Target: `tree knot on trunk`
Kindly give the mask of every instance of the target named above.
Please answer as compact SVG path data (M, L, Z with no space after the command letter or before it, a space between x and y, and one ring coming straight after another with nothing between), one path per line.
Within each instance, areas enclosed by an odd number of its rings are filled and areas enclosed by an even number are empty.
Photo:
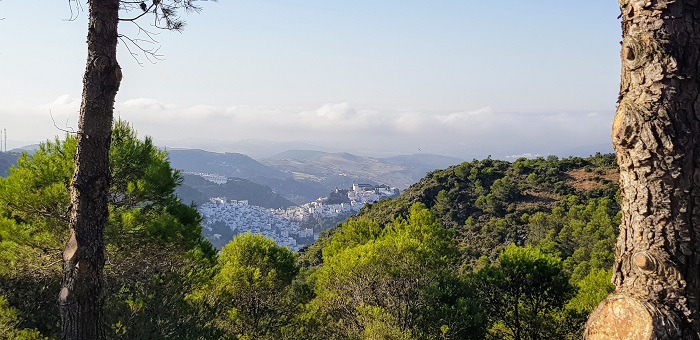
M118 65L115 66L115 71L116 87L120 87L119 86L122 80L122 71L120 66Z
M96 18L91 21L89 28L93 30L94 32L94 33L98 34L102 32L103 24L102 20L96 19Z
M646 252L640 252L633 255L633 262L637 267L643 271L648 272L657 270L657 260L650 254Z
M67 305L75 302L73 300L72 302L70 291L68 287L63 287L60 292L59 297L59 304L63 305Z
M622 54L622 59L625 67L630 70L634 70L639 68L645 64L646 60L646 51L644 46L637 40L630 38L628 38L623 41Z
M619 147L632 147L638 138L638 134L633 127L635 123L639 120L635 111L631 104L625 102L621 102L615 115L612 127L612 136L613 140L617 145Z
M96 69L94 70L101 73L104 72L111 63L108 57L100 55L94 57L92 61L93 67Z
M86 259L81 259L75 266L78 271L79 275L87 275L90 270L91 272L92 267L93 267L90 262Z
M78 248L77 239L76 241L75 233L71 233L71 236L64 251L63 256L63 260L66 262L72 261L77 252Z

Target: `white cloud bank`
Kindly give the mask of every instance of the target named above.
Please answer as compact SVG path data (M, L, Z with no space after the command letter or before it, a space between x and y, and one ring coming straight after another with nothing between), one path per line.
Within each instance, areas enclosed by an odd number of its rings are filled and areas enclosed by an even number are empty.
M367 109L355 107L349 103L326 103L314 108L302 107L270 107L241 105L222 107L203 104L184 107L159 101L153 98L134 98L115 103L115 115L132 122L142 135L150 135L163 144L195 147L202 144L227 143L249 139L277 141L304 141L340 150L361 153L390 154L423 152L450 155L466 158L487 156L502 157L517 154L560 154L587 147L592 149L581 152L609 151L610 129L613 112L549 112L545 113L525 112L503 112L491 107L448 112L442 111ZM9 126L14 124L13 135L25 140L39 140L62 134L52 125L49 110L59 126L76 125L80 99L64 95L44 104L30 106L0 107L0 113Z

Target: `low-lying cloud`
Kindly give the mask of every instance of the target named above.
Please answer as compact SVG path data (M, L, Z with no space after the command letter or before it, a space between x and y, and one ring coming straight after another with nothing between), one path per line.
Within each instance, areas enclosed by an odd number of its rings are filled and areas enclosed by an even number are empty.
M156 141L194 147L204 141L226 143L249 139L277 141L302 141L350 152L383 154L414 153L436 153L466 158L490 155L503 157L519 154L555 154L587 147L609 150L610 128L613 112L539 112L506 112L493 107L448 111L361 108L346 102L321 104L315 107L272 107L245 105L219 106L203 104L184 107L150 98L133 98L115 103L115 115L132 123L142 135L152 135ZM49 111L56 121L77 125L79 98L61 96L45 104L20 107L21 114L17 115L18 108L0 107L0 113L18 127L14 135L26 140L42 140L60 134L51 123ZM4 115L12 110L15 115Z

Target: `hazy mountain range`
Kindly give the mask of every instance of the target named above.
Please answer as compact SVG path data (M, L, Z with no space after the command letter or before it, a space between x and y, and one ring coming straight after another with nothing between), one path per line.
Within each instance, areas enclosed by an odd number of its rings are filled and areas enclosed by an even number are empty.
M205 179L200 176L188 174L183 174L184 183L176 189L177 196L185 203L193 203L200 205L206 202L212 197L224 197L234 200L248 200L249 204L269 208L286 208L295 204L276 193L268 186L259 184L240 178L233 178L222 184L218 184Z
M194 149L168 149L169 157L172 167L186 173L202 173L219 175L230 179L224 184L218 184L205 180L201 176L185 175L183 186L176 192L186 202L203 203L211 197L222 196L232 199L248 199L250 204L273 208L305 203L327 195L336 188L347 189L354 183L383 184L403 189L418 181L429 172L437 169L441 169L463 162L458 158L426 154L405 155L382 158L358 156L350 153L334 153L310 150L290 150L257 160L240 153L220 153ZM22 151L31 152L37 148L33 145L20 149L16 152L0 153L0 176L4 175L9 167L14 164Z
M330 153L307 150L294 150L281 153L268 158L261 159L260 162L278 170L292 173L295 179L316 181L326 188L349 188L354 183L366 182L372 184L383 184L404 189L421 179L428 172L461 163L460 159L443 156L424 154L407 155L384 158L378 158L357 156L349 153Z
M177 190L177 194L186 202L200 204L212 197L220 196L238 200L247 199L250 204L271 208L281 208L296 204L303 204L328 195L336 188L347 189L354 183L383 184L403 190L421 179L429 172L461 163L463 160L452 157L429 154L418 154L387 157L376 157L360 156L350 153L295 149L256 159L241 153L222 153L193 149L168 149L170 161L173 167L185 173L183 185ZM4 176L8 168L15 163L21 151L32 152L38 145L32 145L6 153L0 152L0 176ZM216 184L193 173L215 174L230 179L224 184Z
M508 156L526 154L543 156L554 155L561 157L576 156L585 157L599 152L604 153L611 153L612 149L609 137L597 143L578 143L572 144L571 140L562 140L561 143L545 142L528 136L523 139L514 140L508 143L494 143L487 138L483 139L481 144L464 144L457 141L444 144L437 148L410 149L406 147L399 148L395 145L375 145L371 147L364 147L357 145L352 146L346 143L333 143L317 141L275 141L256 139L246 139L235 141L229 141L198 139L164 140L157 140L158 145L184 149L199 149L222 153L227 152L244 154L254 159L259 160L270 158L290 150L314 150L329 153L349 153L360 156L379 158L385 158L394 156L398 154L408 154L419 153L447 155L464 160L481 159L486 158L490 155L492 159L512 159Z
M296 204L305 203L327 195L336 188L349 188L355 183L383 184L404 189L417 181L430 171L461 163L457 158L425 154L398 156L386 158L363 157L347 153L332 153L308 150L292 150L280 153L258 161L240 153L218 153L193 149L175 149L169 151L172 166L185 172L216 174L231 178L242 179L269 187L272 194L277 194ZM246 191L251 189L247 182L235 181L230 184L204 186L200 184L193 184L194 177L186 176L184 186L180 191L193 198L200 197L212 197L211 193L216 192L231 199L235 196L241 196L240 190ZM267 198L255 198L276 205L286 203L268 195ZM238 190L227 197L225 188ZM198 197L190 188L200 192ZM199 198L192 201L198 202Z
M13 151L9 152L0 152L0 177L4 176L7 172L10 167L15 164L17 160L21 154Z

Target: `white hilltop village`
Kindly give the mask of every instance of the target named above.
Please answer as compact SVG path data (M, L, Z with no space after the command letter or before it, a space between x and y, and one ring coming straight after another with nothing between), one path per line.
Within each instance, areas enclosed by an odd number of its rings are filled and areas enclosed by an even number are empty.
M347 196L349 203L331 204L325 204L326 198L320 198L315 201L298 206L294 206L284 209L273 209L250 205L247 200L229 200L224 197L215 197L198 207L199 211L203 218L203 228L211 233L215 231L214 224L223 224L237 234L249 232L255 234L260 234L272 239L279 245L286 246L292 250L297 251L310 244L318 238L320 232L308 227L310 223L303 223L314 220L332 219L341 215L347 216L357 213L365 204L375 202L385 198L397 196L400 190L383 185L376 186L368 184L353 184L352 190L347 190ZM215 175L203 176L212 182L223 183L226 179ZM214 233L211 237L219 240L223 235ZM346 191L336 189L336 194Z

